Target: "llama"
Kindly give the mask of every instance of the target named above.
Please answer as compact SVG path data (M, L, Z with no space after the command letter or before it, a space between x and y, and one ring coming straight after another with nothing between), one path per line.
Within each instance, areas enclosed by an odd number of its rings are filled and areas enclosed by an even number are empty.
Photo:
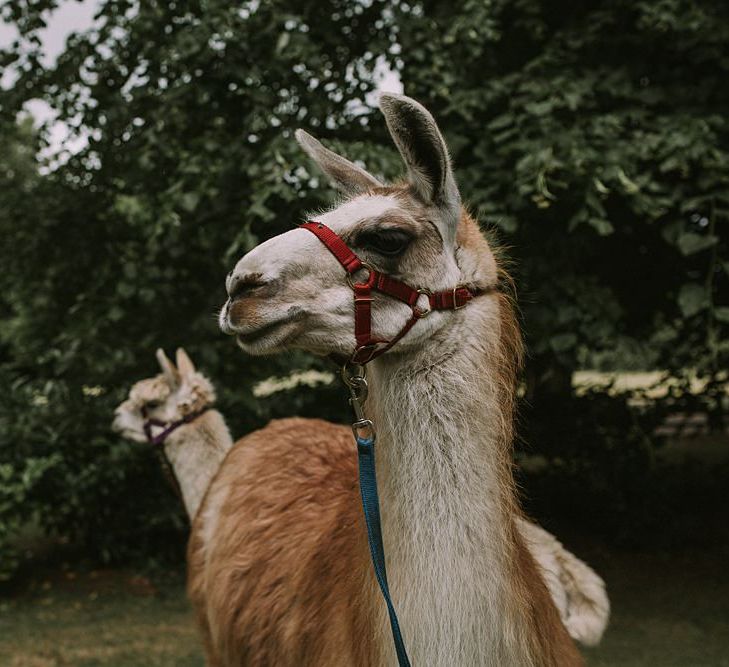
M594 646L600 641L609 617L609 604L603 580L587 565L564 547L552 534L523 517L517 517L517 529L539 567L551 596L571 637L586 646ZM149 436L144 431L145 413L149 416L153 410L161 410L169 423L181 423L185 416L182 406L188 403L182 396L190 394L192 385L196 386L201 405L212 406L215 401L214 389L208 378L195 369L182 349L178 351L179 365L185 372L184 378L159 349L157 356L163 371L159 376L134 384L127 400L116 409L114 428L132 440L148 442ZM180 490L190 522L194 520L201 499L234 443L221 415L216 415L216 429L194 422L181 426L173 442L163 444L170 449L165 467L171 465L176 488ZM319 423L313 420L294 420L294 434L309 429L316 432ZM344 438L349 436L349 428L338 426ZM234 445L244 447L247 440L244 436ZM352 460L352 475L356 474ZM187 386L180 392L180 384Z
M517 517L516 522L517 530L537 564L566 629L571 637L585 646L592 647L598 645L608 624L610 612L610 605L603 580L594 570L568 550L550 533L536 524L523 517Z
M344 201L316 218L366 261L370 279L377 270L423 289L419 301L407 304L376 292L370 303L378 341L402 340L370 364L370 392L365 408L378 429L378 472L389 583L410 657L414 665L462 665L569 666L583 663L563 624L535 562L517 528L520 513L513 481L511 457L515 381L522 357L522 343L511 300L498 286L505 274L477 224L462 206L445 144L431 114L411 98L383 93L379 105L408 172L405 183L387 187L363 169L334 154L304 132L296 133L300 144L345 195ZM234 448L211 485L192 532L189 550L189 590L204 630L211 664L342 665L388 665L396 663L387 615L373 575L352 463L353 437L322 421L317 432L272 423L267 434L252 433L246 448ZM298 348L344 360L352 358L358 336L353 331L352 287L332 251L307 227L269 239L242 258L227 279L228 300L220 315L220 325L249 354L263 355ZM436 309L431 290L452 309ZM417 320L405 336L402 325Z
M162 433L172 427L159 444L170 467L184 504L186 512L191 519L195 517L211 480L233 443L227 426L221 414L212 408L216 398L213 386L207 378L197 371L183 348L178 348L176 355L177 367L170 361L162 350L158 349L156 355L162 370L160 375L137 382L131 389L128 398L116 408L112 429L133 441L147 443L156 437L150 429L153 423Z

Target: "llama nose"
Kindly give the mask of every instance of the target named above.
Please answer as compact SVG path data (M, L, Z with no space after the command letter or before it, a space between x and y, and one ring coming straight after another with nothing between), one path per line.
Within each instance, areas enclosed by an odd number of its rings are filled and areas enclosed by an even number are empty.
M227 291L231 301L243 297L246 293L251 291L256 288L264 286L266 283L260 273L252 273L250 274L239 274L229 275L226 285Z

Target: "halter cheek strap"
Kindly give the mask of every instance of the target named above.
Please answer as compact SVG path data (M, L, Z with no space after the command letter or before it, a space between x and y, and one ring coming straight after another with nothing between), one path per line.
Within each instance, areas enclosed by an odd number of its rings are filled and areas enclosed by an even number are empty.
M351 359L352 363L363 365L383 354L391 348L408 333L418 320L427 316L435 310L458 310L483 291L460 285L451 289L435 292L422 288L415 288L387 274L381 273L360 259L335 232L320 222L310 221L302 224L301 227L313 233L327 248L347 272L348 282L354 294L354 328L356 347ZM373 291L381 292L406 304L411 308L411 315L402 328L391 340L385 340L372 335L372 315L371 308ZM368 271L368 278L363 282L354 282L353 275L361 269ZM427 309L423 309L416 304L424 295L429 303Z
M144 419L143 431L151 445L159 446L163 444L168 436L180 427L193 421L210 409L210 406L206 406L185 416L178 420L171 422L167 422L154 418L148 417L148 411L144 405L141 409L141 413ZM155 436L152 432L153 426L164 429Z

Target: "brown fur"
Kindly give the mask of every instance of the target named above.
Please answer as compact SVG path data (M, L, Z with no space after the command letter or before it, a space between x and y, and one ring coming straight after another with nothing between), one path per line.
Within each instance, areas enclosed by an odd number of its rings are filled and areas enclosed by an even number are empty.
M231 303L229 314L230 319L232 323L246 322L255 325L261 321L260 316L257 311L255 303L251 300L236 300Z
M514 548L512 578L515 599L519 601L529 617L529 626L537 630L531 634L532 654L538 657L537 664L558 667L580 667L584 662L575 644L567 632L535 562L513 523L512 522L511 539ZM503 459L500 464L509 472L505 479L509 487L507 495L513 500L512 517L520 516L522 512L518 504L512 471L513 467L512 450L513 445L517 381L523 364L524 348L512 293L514 282L502 266L498 265L499 281L503 291L498 292L500 320L500 332L498 350L492 367L497 375L502 416L499 425L501 436ZM473 226L478 231L475 221Z
M188 551L188 590L204 635L211 665L367 665L371 663L372 611L376 598L357 486L356 457L351 432L348 428L317 420L315 432L309 420L289 419L276 421L239 441L229 453L213 483L194 524ZM212 541L206 553L201 536L201 518L212 493L223 486L229 488Z
M517 605L512 612L528 616L527 627L534 629L529 638L536 664L546 667L578 667L584 664L582 657L559 617L559 613L534 560L512 520L508 537L512 553L511 561L513 597ZM501 417L496 425L502 447L498 450L499 461L494 463L503 471L501 496L508 505L507 512L513 517L522 516L514 481L512 450L513 445L517 382L523 363L524 349L513 296L513 281L501 263L496 262L500 291L495 295L499 302L500 330L498 344L492 359L485 360L485 364L496 376ZM459 227L457 239L458 245L485 256L489 247L475 220L464 211Z

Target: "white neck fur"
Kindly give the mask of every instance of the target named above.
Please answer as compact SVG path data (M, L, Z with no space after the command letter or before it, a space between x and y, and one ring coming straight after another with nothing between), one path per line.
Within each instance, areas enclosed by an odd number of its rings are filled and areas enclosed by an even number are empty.
M512 523L515 517L515 501L511 478L511 442L503 443L501 420L508 418L499 402L499 369L494 368L501 323L493 298L482 297L457 314L447 332L437 334L416 352L386 354L371 366L370 393L367 410L377 429L377 468L382 508L383 531L390 587L412 664L433 666L484 665L529 665L533 662L523 633L515 623L510 564L513 556ZM380 624L383 664L395 664L390 630L383 612Z
M212 478L216 474L225 455L233 443L230 433L221 414L215 410L209 410L193 421L180 427L169 435L164 444L164 452L173 469L181 490L186 511L191 520L195 517Z

